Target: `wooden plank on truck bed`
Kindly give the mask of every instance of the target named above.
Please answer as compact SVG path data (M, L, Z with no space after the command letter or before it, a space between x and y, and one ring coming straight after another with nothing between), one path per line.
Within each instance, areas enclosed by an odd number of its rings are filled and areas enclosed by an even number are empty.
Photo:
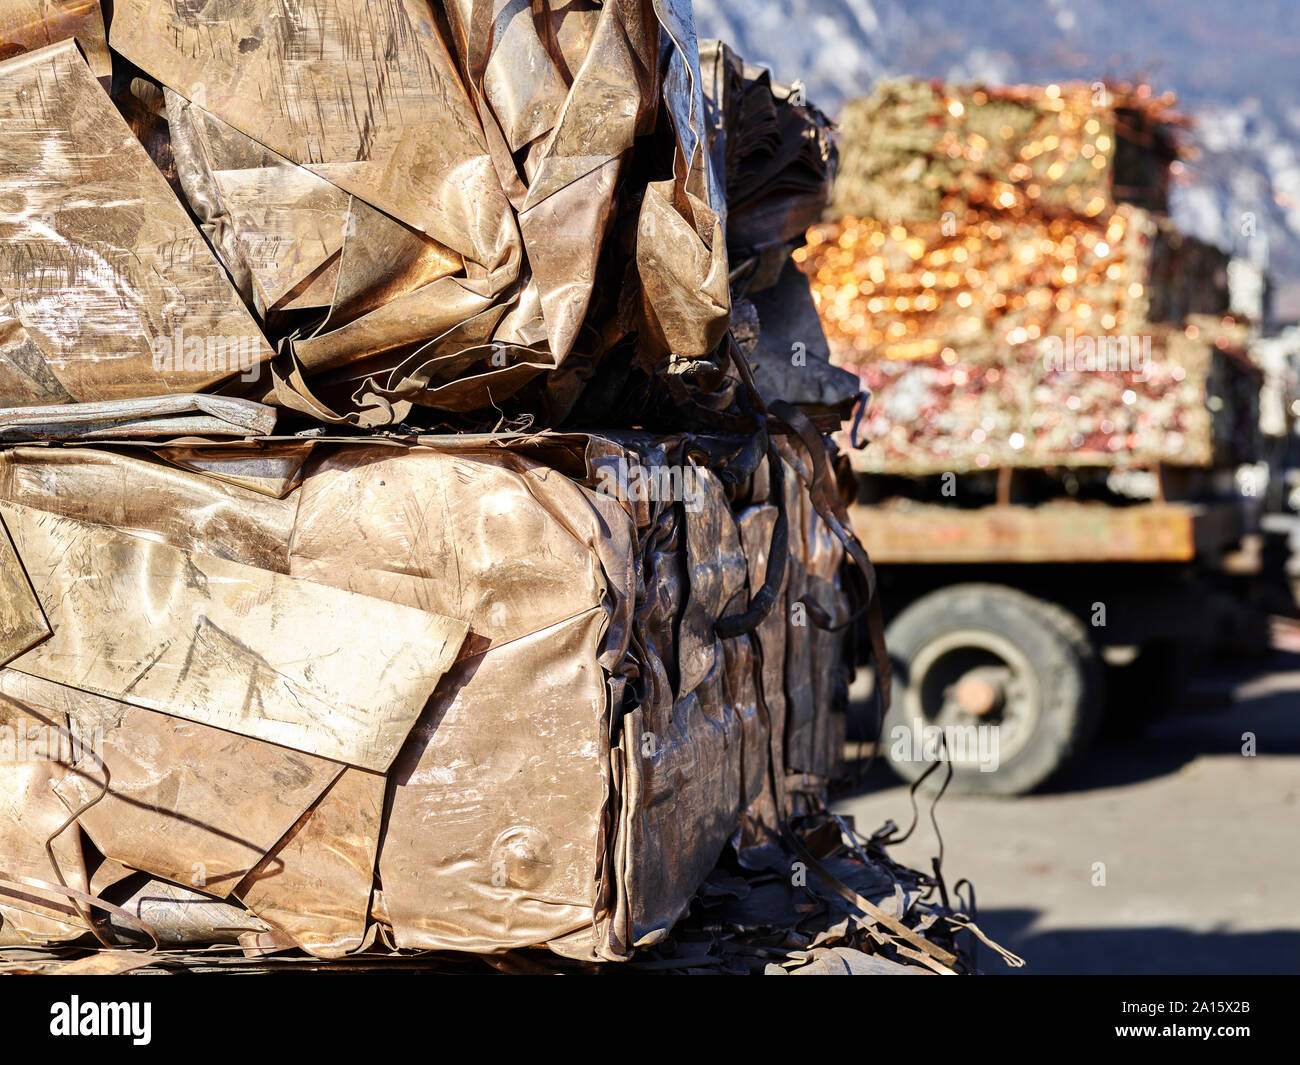
M1240 522L1232 504L1143 503L1117 507L1102 503L1063 501L1034 506L998 505L969 509L897 500L876 506L853 506L849 512L856 532L876 564L1090 562L1180 562L1222 550L1240 535Z

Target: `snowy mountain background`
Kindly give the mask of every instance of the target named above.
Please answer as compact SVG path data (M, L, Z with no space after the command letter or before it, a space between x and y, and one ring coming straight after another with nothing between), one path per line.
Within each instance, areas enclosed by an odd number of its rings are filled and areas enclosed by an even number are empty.
M803 80L812 101L834 116L846 100L865 94L880 77L906 76L1000 83L1045 83L1068 80L1147 80L1157 92L1172 90L1195 126L1186 138L1197 154L1178 166L1172 211L1181 228L1269 269L1274 281L1273 316L1281 321L1300 318L1300 3L1289 0L1097 0L1086 4L1049 0L694 0L699 36L725 39L749 61L769 66L780 81Z

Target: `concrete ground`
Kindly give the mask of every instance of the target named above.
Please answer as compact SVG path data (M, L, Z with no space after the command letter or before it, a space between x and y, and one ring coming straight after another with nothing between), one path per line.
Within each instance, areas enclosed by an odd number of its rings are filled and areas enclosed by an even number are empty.
M1261 670L1209 667L1192 679L1186 712L1148 727L1143 737L1103 739L1087 758L1041 794L1008 800L943 797L936 812L944 846L943 871L949 886L964 877L975 883L980 925L989 936L1027 961L1025 968L1011 969L986 946L979 949L979 965L987 973L1300 973L1300 645L1277 650ZM912 821L908 793L886 767L878 764L857 793L839 801L837 811L854 815L866 835L890 818L905 828ZM892 850L897 861L928 871L937 846L927 798L920 796L921 820L912 838ZM1244 732L1255 734L1256 756L1242 755ZM1095 885L1097 863L1104 863L1104 885Z

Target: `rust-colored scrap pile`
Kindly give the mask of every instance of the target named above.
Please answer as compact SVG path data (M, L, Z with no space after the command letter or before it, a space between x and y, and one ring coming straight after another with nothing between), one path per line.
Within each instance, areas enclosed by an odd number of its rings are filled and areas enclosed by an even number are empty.
M563 3L116 0L108 28L94 5L0 0L0 848L0 969L98 972L317 959L348 965L481 955L506 968L652 960L655 968L963 972L970 961L953 943L971 917L947 905L941 882L888 861L889 832L864 840L825 812L828 784L840 774L846 685L866 633L875 577L845 518L828 431L855 402L857 379L830 366L823 345L791 364L782 307L817 321L789 254L827 200L835 160L824 117L720 46L698 47L687 3L645 0Z
M795 256L811 280L835 362L858 373L874 399L861 428L872 445L853 457L864 470L908 474L1015 466L1140 464L1211 465L1229 463L1250 451L1240 435L1252 414L1235 400L1253 371L1243 352L1245 326L1227 318L1226 257L1216 249L1179 233L1165 214L1170 170L1177 157L1171 96L1154 96L1143 86L957 87L907 81L883 83L871 97L848 106L843 121L843 160L831 211Z

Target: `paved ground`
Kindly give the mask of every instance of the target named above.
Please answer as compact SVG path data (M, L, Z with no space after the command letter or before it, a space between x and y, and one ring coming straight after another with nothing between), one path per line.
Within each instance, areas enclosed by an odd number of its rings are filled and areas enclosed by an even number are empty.
M1300 972L1300 648L1276 651L1264 671L1250 674L1211 669L1193 679L1187 712L1149 727L1144 737L1106 740L1089 759L1045 793L1009 801L944 796L936 812L945 847L944 872L949 885L964 876L975 883L981 925L990 936L1027 960L1027 967L1013 971L985 947L978 963L988 973L1199 973ZM878 765L859 793L838 803L838 811L855 815L860 830L868 833L890 818L905 827L912 818L907 793L886 768ZM896 859L929 870L937 843L925 800L914 836L895 850ZM1256 756L1241 754L1244 732L1256 734ZM1105 864L1105 886L1093 886L1097 862Z

